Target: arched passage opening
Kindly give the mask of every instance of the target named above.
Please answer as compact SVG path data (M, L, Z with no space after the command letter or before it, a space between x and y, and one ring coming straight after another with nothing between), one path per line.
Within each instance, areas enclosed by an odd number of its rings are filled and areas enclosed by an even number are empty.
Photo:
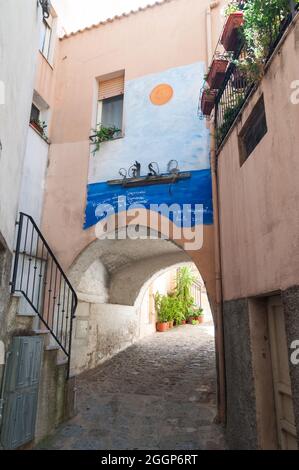
M162 272L172 267L193 262L200 273L207 292L207 296L212 314L215 320L216 340L216 358L217 356L217 344L216 287L214 260L214 249L213 226L203 226L203 245L200 250L190 251L184 250L183 243L173 241L146 227L138 226L138 238L133 239L126 236L126 227L117 229L115 237L94 239L86 246L81 251L72 264L68 272L70 279L78 294L79 302L74 328L71 368L72 373L77 374L97 366L120 351L128 347L140 338L140 300L148 284ZM220 404L221 390L218 361L216 361L217 366L218 400L218 413L221 408ZM153 332L152 325L149 331Z

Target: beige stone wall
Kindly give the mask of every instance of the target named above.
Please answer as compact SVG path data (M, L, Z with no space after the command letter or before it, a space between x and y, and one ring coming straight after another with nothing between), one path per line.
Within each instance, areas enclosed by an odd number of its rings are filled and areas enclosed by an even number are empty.
M139 320L135 306L129 306L109 304L89 303L80 301L78 307L74 327L71 367L71 373L77 374L87 369L91 369L95 367L135 342L139 336Z

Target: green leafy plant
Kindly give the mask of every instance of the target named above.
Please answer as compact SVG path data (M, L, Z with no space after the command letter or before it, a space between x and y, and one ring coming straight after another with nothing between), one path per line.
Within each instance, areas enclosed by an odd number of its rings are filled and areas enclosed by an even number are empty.
M175 294L182 303L183 307L183 311L185 319L189 319L189 312L192 305L194 305L194 299L191 293L191 288L196 278L192 271L188 266L184 266L178 270L176 286L175 290Z
M181 324L185 317L183 312L184 308L183 304L180 299L179 300L173 292L167 295L161 295L160 293L156 293L155 298L155 310L156 308L158 322L162 323L167 322L174 321L178 324Z
M194 311L194 315L195 317L199 317L204 315L203 309L200 306L199 308L195 308Z
M243 95L241 95L237 97L234 105L228 107L225 111L223 115L223 118L222 123L218 128L216 133L218 142L222 141L222 139L226 136L238 113L243 103Z
M194 320L193 318L192 323L192 325L198 325L199 323L199 321L198 320Z
M122 131L115 126L107 127L103 126L100 122L100 124L97 124L96 129L92 129L92 130L95 134L91 136L92 141L92 145L96 146L95 147L92 153L94 154L98 151L99 151L101 143L112 140L114 139L116 134L117 134Z
M31 123L40 133L43 137L47 139L46 128L47 130L47 125L45 121L42 121L38 119L35 119L31 121Z
M239 70L244 72L250 82L257 82L263 76L264 70L264 64L270 53L271 48L277 37L281 29L283 20L290 12L290 7L289 0L248 0L243 7L244 19L244 24L241 29L245 44L246 54L238 60L234 61ZM228 6L228 11L235 9L238 2L234 1Z
M240 3L239 1L235 0L231 2L230 3L226 8L225 11L225 16L229 16L233 13L240 11L239 3Z

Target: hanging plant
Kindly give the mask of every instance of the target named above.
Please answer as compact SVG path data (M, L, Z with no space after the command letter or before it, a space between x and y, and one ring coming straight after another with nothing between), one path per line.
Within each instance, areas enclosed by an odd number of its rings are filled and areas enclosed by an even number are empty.
M255 83L261 79L264 73L264 66L271 52L272 47L283 28L283 21L287 18L290 13L290 5L289 0L247 0L242 7L243 17L244 21L241 29L242 37L245 42L244 53L239 59L233 61L239 71L246 79L249 82ZM240 8L240 2L234 0L229 5L225 11L228 16L236 13Z
M229 63L229 61L224 57L220 57L222 58L216 58L213 60L208 72L208 73L205 77L208 84L211 90L213 89L216 90L220 88L225 78L227 67Z
M92 144L90 144L96 146L95 147L92 153L94 154L98 151L99 151L101 143L113 140L115 137L115 135L122 131L115 126L107 127L106 127L101 124L97 124L97 125L96 129L91 129L94 133L90 138Z
M206 116L210 116L211 113L215 105L215 102L217 94L216 90L204 89L202 93L201 102L201 110L203 115Z
M237 52L240 48L240 44L242 44L242 28L244 20L244 16L242 11L233 11L228 17L220 41L226 51L230 51Z

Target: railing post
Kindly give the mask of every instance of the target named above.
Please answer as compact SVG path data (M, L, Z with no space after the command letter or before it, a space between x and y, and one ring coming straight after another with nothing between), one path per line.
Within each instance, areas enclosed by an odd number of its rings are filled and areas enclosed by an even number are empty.
M75 317L75 312L77 305L76 299L75 299L73 295L72 300L72 306L70 318L70 329L69 336L70 334L69 341L68 357L67 374L67 379L69 379L70 374L70 370L71 352L72 343L73 325L73 321Z
M20 249L21 239L22 235L23 215L24 214L20 213L20 217L18 222L16 222L16 225L18 225L18 231L16 244L15 255L13 272L11 284L11 294L14 294L16 289L15 290L16 284L18 268L18 265Z

